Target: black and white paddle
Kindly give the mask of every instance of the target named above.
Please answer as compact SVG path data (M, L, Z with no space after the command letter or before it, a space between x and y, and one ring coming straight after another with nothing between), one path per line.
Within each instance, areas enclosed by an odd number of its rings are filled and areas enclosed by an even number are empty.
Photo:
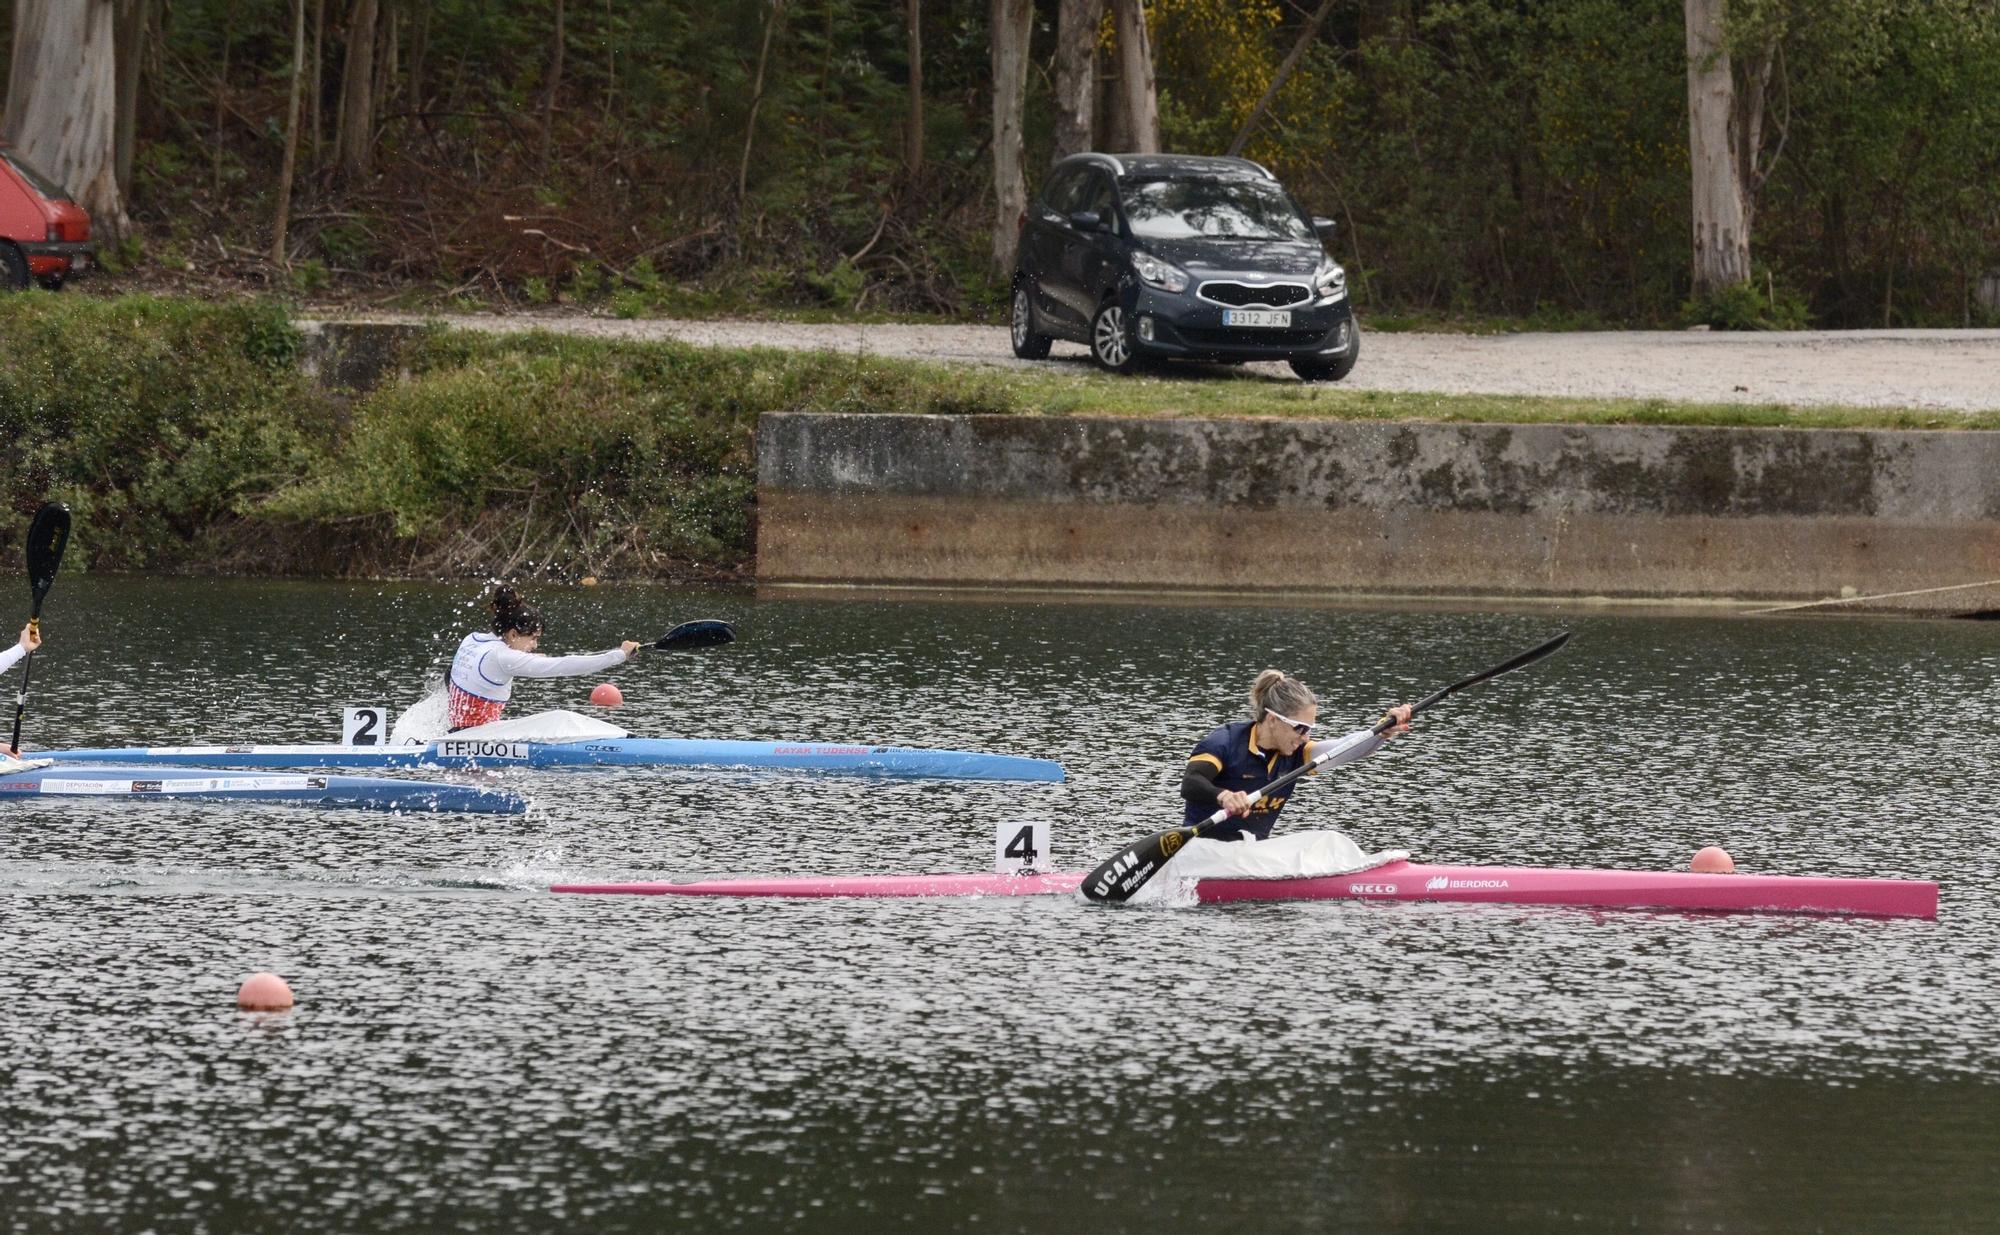
M1083 893L1090 900L1117 903L1128 900L1155 875L1185 843L1222 824L1229 816L1226 809L1220 809L1200 822L1162 831L1129 845L1091 871L1082 884ZM1453 683L1413 704L1411 710L1412 717L1453 693L1534 663L1560 649L1572 636L1566 632L1503 663ZM1251 804L1288 785L1351 748L1348 743L1339 743L1320 753L1299 768L1277 778L1250 797ZM1389 732L1398 721L1387 715L1369 731L1376 736Z
M71 531L71 512L62 503L45 503L39 508L32 521L26 547L26 561L32 600L30 627L39 632L39 617L45 598L55 579ZM33 660L32 650L23 660L23 669L9 749L18 750L21 739L22 725Z

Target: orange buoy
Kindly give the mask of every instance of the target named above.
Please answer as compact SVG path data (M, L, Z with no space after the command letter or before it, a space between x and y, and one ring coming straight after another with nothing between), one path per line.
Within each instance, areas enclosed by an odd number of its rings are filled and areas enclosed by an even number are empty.
M590 702L595 705L605 707L616 707L622 705L623 697L620 688L611 682L603 682L594 687L590 694Z
M1689 869L1696 873L1735 873L1735 867L1731 855L1725 850L1716 846L1707 846L1698 851L1691 860Z
M261 972L252 975L244 981L239 989L237 1000L239 1008L258 1011L277 1011L291 1008L294 1003L293 993L286 982L277 973Z

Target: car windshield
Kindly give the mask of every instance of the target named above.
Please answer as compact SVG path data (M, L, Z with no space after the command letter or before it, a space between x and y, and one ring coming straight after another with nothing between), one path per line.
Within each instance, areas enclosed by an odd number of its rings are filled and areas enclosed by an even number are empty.
M1137 238L1165 240L1197 238L1220 238L1277 240L1311 240L1314 235L1288 196L1272 181L1244 177L1147 179L1128 177L1120 181L1121 194L1131 230Z
M0 156L40 194L51 201L71 201L69 193L52 179L11 151L0 149Z

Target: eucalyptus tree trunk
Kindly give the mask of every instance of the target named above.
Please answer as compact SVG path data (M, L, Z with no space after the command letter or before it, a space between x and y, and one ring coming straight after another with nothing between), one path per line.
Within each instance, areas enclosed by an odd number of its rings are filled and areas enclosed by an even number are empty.
M116 0L117 23L114 37L117 81L115 128L115 173L122 194L129 200L132 186L132 175L141 73L155 0Z
M366 177L372 169L375 106L373 94L376 29L379 9L377 0L353 0L346 35L346 50L335 144L335 161L342 178L355 182Z
M305 75L305 0L293 0L294 35L289 98L282 165L278 187L278 195L270 260L280 266L288 265L287 236L298 145L302 87Z
M921 0L906 0L906 15L908 62L908 108L906 124L905 161L908 174L913 179L920 176L924 159L924 139L923 58L920 16Z
M315 168L321 167L323 125L322 104L322 75L326 0L314 0L313 37L310 86L308 92L310 116L308 126L310 137L310 158Z
M1054 82L1055 106L1053 161L1093 148L1097 65L1096 49L1106 0L1060 0Z
M1723 34L1727 0L1684 0L1692 189L1693 286L1697 295L1745 283L1750 277L1750 238L1751 208L1739 130L1742 122L1732 62Z
M545 176L547 172L551 155L555 107L562 74L566 39L564 0L556 0L553 25L553 46L550 69L543 102L540 139L540 162Z
M21 156L61 183L91 216L94 236L117 241L129 227L117 174L117 6L114 0L15 0L13 42L2 139L10 143Z
M739 211L747 196L747 180L754 140L757 116L765 96L765 83L771 48L775 33L784 16L786 0L771 0L763 35L756 71L737 180L737 199Z
M1116 17L1117 48L1125 126L1134 153L1152 153L1160 150L1159 120L1153 63L1142 0L1113 0Z
M1023 122L1033 11L1032 0L990 0L990 56L993 79L992 106L992 143L996 212L992 235L993 268L1002 280L1011 278L1027 200L1024 170L1025 156Z

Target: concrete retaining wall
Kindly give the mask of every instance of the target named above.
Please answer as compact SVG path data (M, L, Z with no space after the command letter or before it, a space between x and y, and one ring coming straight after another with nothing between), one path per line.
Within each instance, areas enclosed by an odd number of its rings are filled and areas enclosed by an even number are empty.
M865 416L796 413L764 416L758 433L760 580L915 585L1120 586L1178 589L1280 588L1342 595L1810 599L1917 591L2000 579L2000 435L1984 433L1092 418ZM2000 608L2000 589L1962 588L1936 601L1890 601L1949 611Z
M294 322L302 337L301 367L305 374L327 389L364 393L392 379L401 371L403 349L424 335L426 326L398 323L342 322L299 320Z

